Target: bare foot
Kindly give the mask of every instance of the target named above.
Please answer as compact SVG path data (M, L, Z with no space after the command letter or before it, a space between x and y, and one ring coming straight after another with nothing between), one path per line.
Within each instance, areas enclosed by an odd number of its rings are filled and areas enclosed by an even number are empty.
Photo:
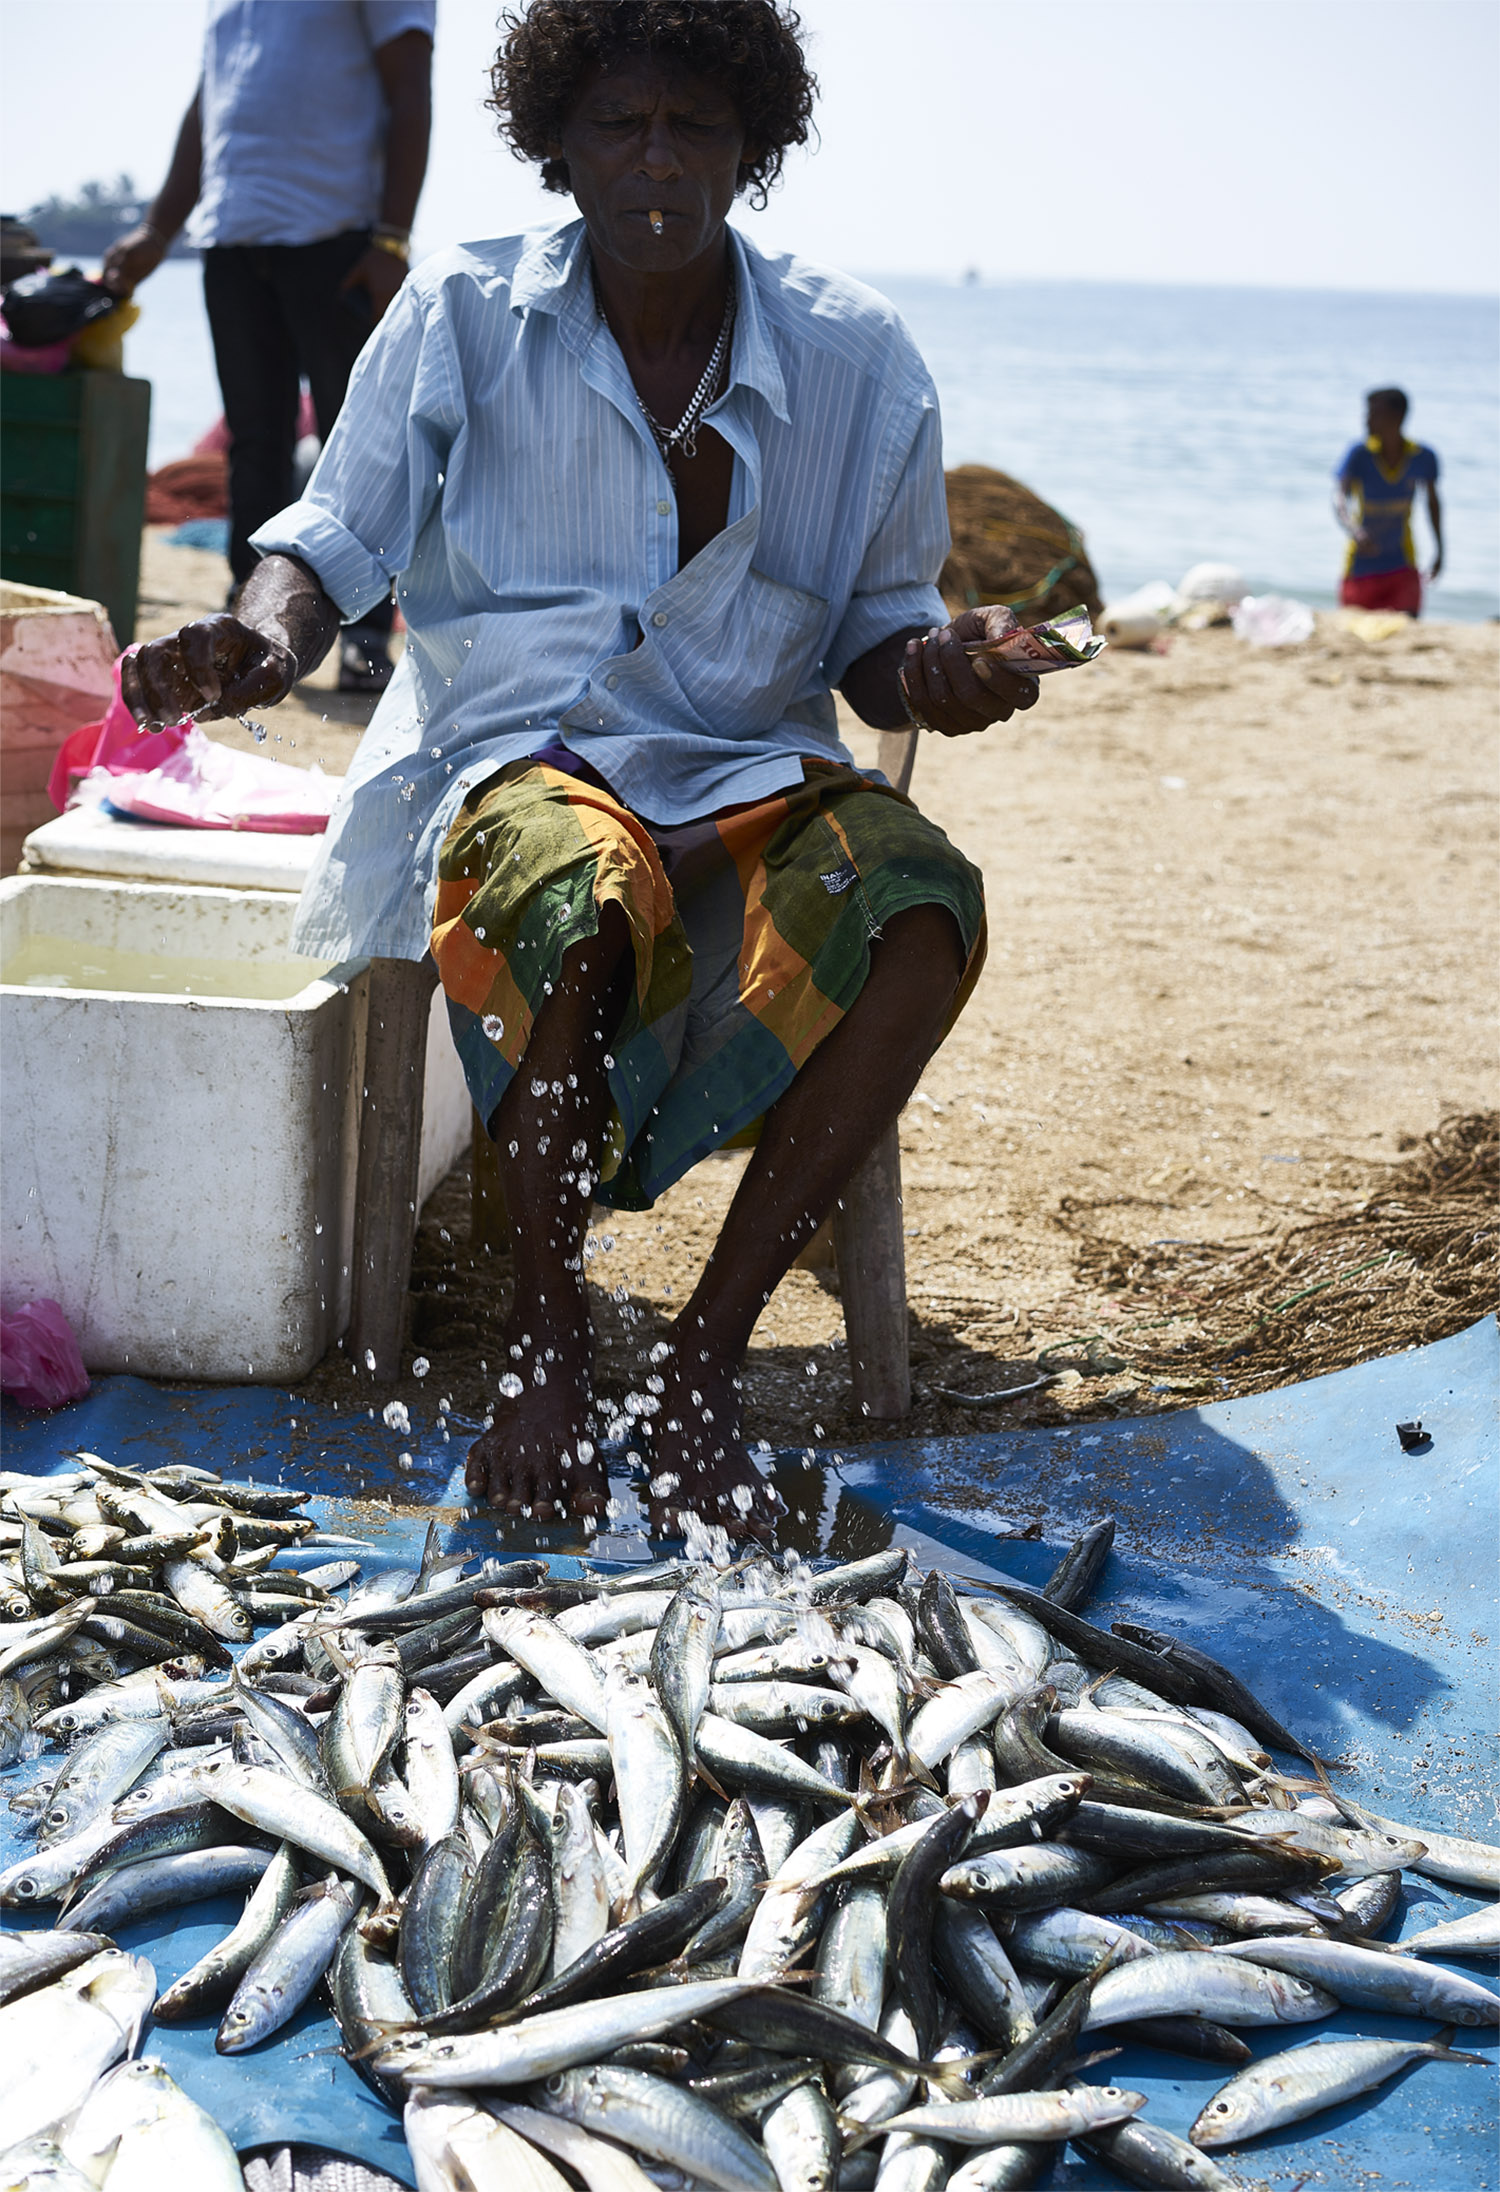
M607 1476L590 1435L590 1377L593 1341L586 1320L563 1331L543 1329L533 1311L528 1331L514 1315L505 1333L506 1348L493 1424L471 1445L464 1476L470 1496L515 1515L546 1523L568 1513L576 1518L602 1514L608 1497Z
M650 1513L653 1530L680 1531L686 1514L695 1514L702 1522L723 1527L731 1537L772 1538L784 1505L752 1461L741 1434L741 1394L733 1366L717 1363L695 1347L696 1363L680 1360L676 1352L662 1366L666 1382L659 1413L654 1418Z

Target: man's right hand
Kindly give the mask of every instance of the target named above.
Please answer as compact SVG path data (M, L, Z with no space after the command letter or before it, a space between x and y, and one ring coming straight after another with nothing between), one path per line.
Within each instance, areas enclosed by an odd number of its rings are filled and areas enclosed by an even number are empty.
M119 297L127 297L163 262L170 243L152 224L142 223L113 242L104 254L100 278L102 287Z
M248 708L274 705L290 692L298 674L298 662L289 647L223 612L190 623L175 633L148 643L125 657L121 665L121 694L136 720L145 729L158 729L189 716L200 719L241 716Z

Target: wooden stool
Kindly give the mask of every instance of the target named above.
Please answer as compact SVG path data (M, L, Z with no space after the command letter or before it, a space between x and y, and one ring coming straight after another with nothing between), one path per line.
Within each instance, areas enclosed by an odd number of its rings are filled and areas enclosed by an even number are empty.
M381 1383L399 1375L416 1211L427 1015L436 974L430 958L419 962L375 960L370 963L369 1017L361 1108L349 1347L352 1358ZM834 1214L833 1229L855 1402L871 1419L896 1420L910 1412L911 1392L898 1124L893 1122L849 1182ZM881 733L878 764L893 786L906 792L914 766L916 733ZM481 1236L497 1246L498 1176L484 1167L477 1143L474 1182L476 1226Z

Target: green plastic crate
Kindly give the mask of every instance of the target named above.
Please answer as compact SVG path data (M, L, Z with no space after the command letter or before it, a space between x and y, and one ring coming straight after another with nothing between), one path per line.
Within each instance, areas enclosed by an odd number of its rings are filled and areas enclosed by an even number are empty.
M151 383L104 371L79 370L55 376L5 375L0 385L0 575L19 582L53 588L103 602L120 646L134 638L144 511Z

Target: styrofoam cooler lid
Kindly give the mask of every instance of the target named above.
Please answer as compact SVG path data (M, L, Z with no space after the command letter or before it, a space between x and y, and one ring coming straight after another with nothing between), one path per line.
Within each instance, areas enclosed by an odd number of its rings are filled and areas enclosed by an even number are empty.
M76 806L30 833L23 844L23 866L33 871L299 893L320 843L320 835L199 829L126 820L94 806Z

